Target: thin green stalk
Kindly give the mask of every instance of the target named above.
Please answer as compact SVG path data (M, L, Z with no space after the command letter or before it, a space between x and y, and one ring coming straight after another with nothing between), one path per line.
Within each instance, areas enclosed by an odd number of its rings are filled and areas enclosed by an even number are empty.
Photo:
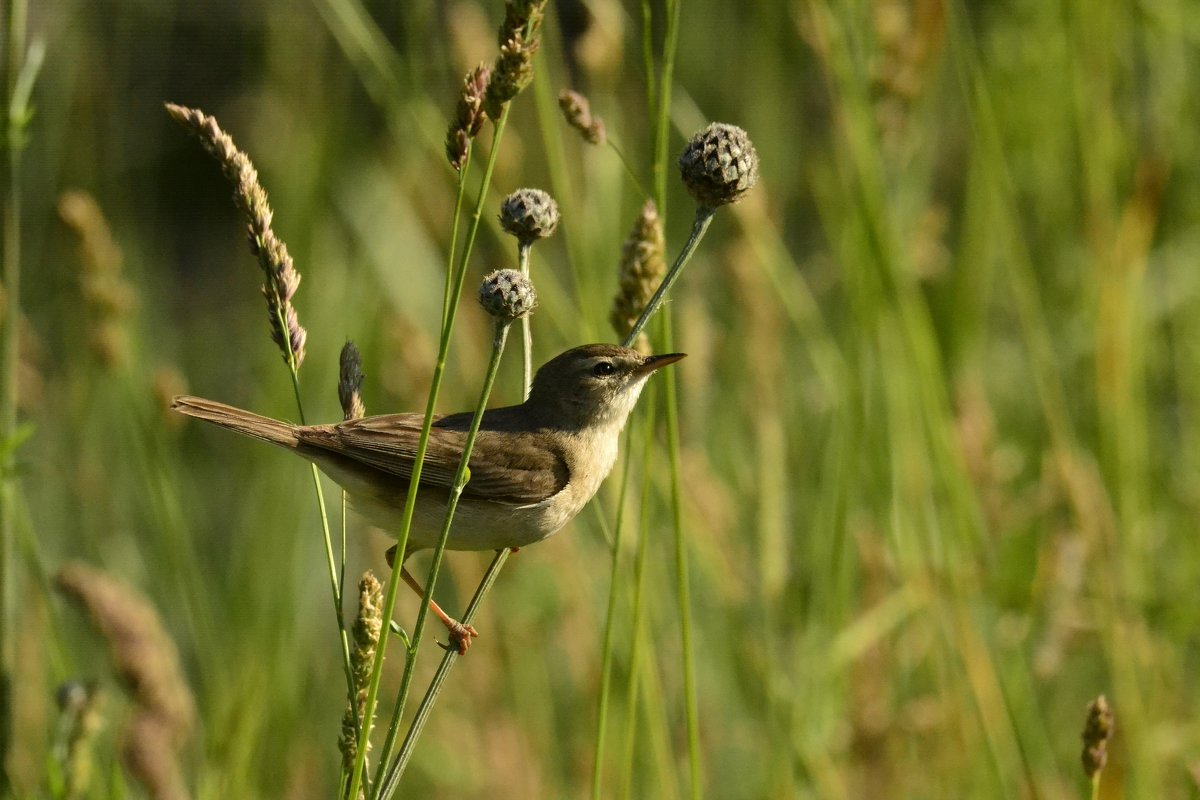
M712 219L714 209L700 206L697 210L692 230L686 243L662 282L625 339L624 346L631 346L649 320L662 304L666 295L676 281L704 235ZM659 204L660 212L663 206Z
M451 291L451 299L441 333L438 357L436 361L406 500L396 552L402 559L407 546L423 464L441 383L444 375L450 342L468 262L480 224L483 206L494 169L500 140L507 122L509 110L507 106L495 126L489 156L469 230ZM390 635L390 625L383 625L369 682L364 719L372 719L377 700L383 663ZM362 784L367 731L364 725L360 735L356 762L351 779L350 797L356 797ZM392 618L398 591L400 570L394 568L388 582L383 614L386 621ZM395 730L402 715L406 694L402 694L398 698L389 727L388 742L394 742ZM410 672L415 664L417 641L414 635L406 660L406 674ZM387 760L389 747L385 745L381 762Z
M601 794L604 752L614 650L613 643L616 617L621 557L621 546L624 530L624 511L631 472L632 460L627 458L624 465L618 494L617 517L611 546L612 550L609 591L602 651L602 664L594 748L591 797L595 800L600 800ZM625 434L625 452L630 454L632 443L632 427ZM652 412L648 417L653 418Z
M350 658L349 639L342 613L342 594L340 586L338 567L334 557L329 519L319 471L315 464L309 464L317 501L329 574L336 625L338 629L341 646L344 676L346 681L348 697L353 697L355 693L353 675ZM300 392L298 366L295 355L291 350L290 339L286 334L287 327L280 311L276 310L276 322L285 333L282 339L287 345L289 371L295 396L300 424L307 424Z
M422 732L450 669L459 657L455 649L449 649L445 653L427 691L420 704L395 760L389 768L377 797L381 800L390 800L399 784L400 779L410 759L416 742ZM464 625L471 623L498 576L511 551L506 548L497 551L461 620Z
M443 308L441 322L441 327L445 328L449 311L452 283L455 272L454 268L455 262L456 247L463 204L466 192L467 177L469 170L474 149L474 141L468 146L466 155L461 168L458 172L458 177L455 202L449 241L443 296Z
M686 544L682 521L682 505L679 454L678 414L675 376L666 375L666 393L668 446L670 454L672 514L676 561L676 587L680 619L690 782L690 796L694 799L701 797L698 704L695 679ZM654 197L665 227L667 143L670 121L673 74L682 4L679 0L665 0L666 27L663 46L662 70L656 95L651 88L651 109L654 116L654 148L653 155ZM668 273L626 338L625 345L631 345L661 304L705 233L715 209L699 206L697 210L689 238ZM648 41L651 34L649 5L643 2L644 48L648 68L651 57ZM669 352L672 346L672 333L669 316L664 315L662 330L663 347Z
M434 551L426 581L425 595L418 613L411 640L410 655L402 678L398 706L402 705L409 691L415 672L415 660L429 612L433 592L459 500L469 476L468 464L500 363L510 327L510 322L496 322L491 356L480 395L464 444L463 452L451 488L439 541ZM381 769L390 756L390 750L394 740L393 732L389 729L389 740L385 745L380 764ZM411 725L406 741L415 741ZM437 693L432 685L425 695L428 700L431 691ZM380 783L377 776L375 784L378 790Z
M631 798L633 765L636 752L637 724L639 697L640 670L642 659L643 642L642 631L645 607L644 599L645 575L649 539L644 524L639 527L639 537L634 569L634 593L632 605L631 644L629 659L629 682L626 689L626 704L627 714L622 764L621 797ZM645 418L642 491L640 498L640 516L643 521L647 518L649 505L650 469L655 415L649 412Z
M0 335L0 443L3 452L0 467L0 796L8 796L14 787L7 767L13 740L13 672L15 665L16 580L14 558L17 492L14 483L13 461L17 430L17 382L20 309L21 210L20 171L24 132L29 116L28 101L34 77L40 65L40 51L27 53L25 41L27 6L25 0L11 0L7 21L6 100L6 172L3 220L3 270L4 312Z
M677 388L674 372L668 371L665 382L666 427L671 479L671 505L674 539L677 602L679 607L687 733L688 743L691 797L700 798L701 791L698 693L695 672L687 545L682 516L682 497ZM663 315L661 337L665 351L670 352L673 348L673 332L669 313Z
M1099 800L1100 796L1100 780L1101 772L1097 771L1091 778L1090 783L1090 796L1091 800Z
M611 137L607 137L606 142L615 154L622 165L627 175L640 195L649 196L649 193L645 190L627 158L622 150Z

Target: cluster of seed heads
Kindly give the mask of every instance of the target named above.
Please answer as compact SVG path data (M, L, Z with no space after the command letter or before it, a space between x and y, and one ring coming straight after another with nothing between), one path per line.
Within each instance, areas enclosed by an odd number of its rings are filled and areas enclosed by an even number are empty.
M723 123L713 123L693 136L680 156L678 162L685 187L701 208L713 209L740 200L758 181L758 156L746 132L741 128Z
M478 296L479 302L483 309L501 324L508 324L532 312L537 304L536 292L531 281L519 271L511 269L501 269L492 272L485 276L480 286Z
M359 609L351 632L354 645L350 659L354 691L343 717L339 748L343 757L343 764L348 770L353 767L357 754L359 728L356 723L366 712L370 675L382 627L384 598L382 585L369 569L363 575L359 584Z

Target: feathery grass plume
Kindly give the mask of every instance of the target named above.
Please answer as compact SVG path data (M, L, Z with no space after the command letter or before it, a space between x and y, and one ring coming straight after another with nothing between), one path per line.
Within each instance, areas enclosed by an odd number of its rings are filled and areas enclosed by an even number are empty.
M504 230L514 236L522 246L527 246L537 240L549 237L555 232L560 221L560 214L556 201L545 191L532 188L524 188L513 192L502 199L499 220Z
M188 795L177 758L178 752L194 727L196 714L193 698L183 678L176 648L163 627L158 614L146 599L101 571L77 562L64 567L55 578L58 588L82 605L93 625L107 641L116 671L127 687L137 708L123 735L122 758L128 772L156 800L184 800Z
M592 116L588 99L583 94L570 90L564 90L559 94L558 102L567 123L578 131L588 143L602 146L606 140L606 132L604 124L601 118Z
M486 118L483 105L492 70L486 64L481 64L465 76L462 90L456 106L455 116L446 134L445 147L447 158L456 171L460 171L466 160L471 142L479 133Z
M1096 782L1107 761L1107 745L1113 734L1115 720L1113 711L1102 693L1088 704L1087 715L1082 735L1083 745L1081 760L1084 771L1089 780Z
M722 205L738 201L758 181L758 155L746 132L737 126L714 122L691 138L679 158L679 166L685 187L702 208L714 209Z
M340 374L338 388L339 399L345 420L359 419L365 416L365 407L361 394L361 388L364 380L361 355L357 347L353 342L348 340L344 345L340 354Z
M622 339L628 335L639 316L650 300L666 272L665 257L665 243L662 222L653 200L647 200L622 247L618 291L614 299L609 319L617 335ZM632 346L644 353L649 353L648 337L640 332Z
M505 105L518 95L533 79L532 60L540 45L539 33L546 0L507 0L504 20L500 28L498 38L500 52L495 61L485 97L484 107L490 119L499 120Z
M145 790L147 795L154 800L186 800L189 796L177 758L176 746L171 741L172 732L170 723L151 711L144 708L138 711L130 721L123 735L122 746L122 760L127 771Z
M352 629L354 648L351 654L351 666L355 693L343 716L341 736L339 740L339 749L343 757L343 766L347 772L353 768L357 753L358 730L355 721L365 716L368 687L373 662L382 627L383 587L369 569L362 576L359 586L359 610ZM368 751L370 746L368 737Z
M486 312L497 320L498 324L506 325L532 312L537 304L536 292L531 281L519 271L510 269L500 269L492 272L485 276L481 283L478 293L479 302Z
M193 698L183 676L176 647L164 628L156 611L145 598L98 569L79 563L73 563L63 567L54 580L59 589L82 605L91 623L107 641L114 666L138 708L161 721L161 733L176 747L183 743L194 727L195 709Z
M257 172L248 156L236 147L231 137L221 129L215 119L199 110L168 103L165 108L177 122L189 130L200 140L206 151L218 161L226 178L234 185L234 201L247 221L248 242L252 254L257 258L265 276L262 291L267 303L271 335L289 366L299 368L305 357L306 330L298 323L298 316L292 301L301 279L284 242L278 238L271 227L273 215L265 189L259 184Z
M57 206L58 215L78 241L78 254L82 268L81 285L87 316L89 346L96 358L107 368L119 367L128 360L128 339L126 323L137 302L134 288L122 278L123 254L113 238L107 222L98 204L89 193L79 190L70 190L60 196Z
M103 724L102 708L103 704L103 694L95 684L69 681L60 686L57 695L57 703L67 728L67 736L62 758L66 799L86 796L94 769L92 744Z

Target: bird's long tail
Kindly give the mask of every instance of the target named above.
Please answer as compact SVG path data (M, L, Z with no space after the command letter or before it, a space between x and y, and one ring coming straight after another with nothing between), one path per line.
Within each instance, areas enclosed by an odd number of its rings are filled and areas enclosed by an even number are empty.
M178 396L173 399L171 408L180 413L206 421L242 434L293 450L300 445L296 430L297 426L275 420L225 404L193 396Z

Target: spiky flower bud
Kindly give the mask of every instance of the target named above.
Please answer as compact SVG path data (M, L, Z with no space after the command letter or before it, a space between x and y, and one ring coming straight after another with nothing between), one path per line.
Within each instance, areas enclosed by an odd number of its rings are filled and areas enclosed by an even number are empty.
M1104 695L1100 695L1088 705L1085 727L1082 734L1083 746L1081 757L1082 765L1087 776L1090 780L1105 767L1107 760L1107 745L1112 735L1114 727L1114 714Z
M664 255L665 247L662 223L653 200L647 200L622 248L618 291L613 303L609 318L615 331L622 340L627 336L661 282L666 270ZM645 335L641 333L633 346L644 352L648 351L648 342Z
M683 151L678 161L683 181L688 191L701 207L714 209L722 205L738 201L758 181L758 156L746 132L741 128L723 123L712 123L708 127L694 135Z
M351 341L347 341L342 348L340 356L340 368L338 388L339 399L345 420L359 419L365 416L365 408L361 394L361 389L364 379L361 363L361 355L355 344Z
M489 273L482 281L478 295L479 302L486 312L494 317L502 324L507 324L530 313L537 306L537 296L532 282L519 271L511 269L501 269Z
M579 131L586 141L592 144L601 145L606 141L606 135L605 127L601 118L592 116L588 99L577 91L565 90L559 94L559 105L566 121L569 125Z
M462 89L456 107L455 117L448 130L445 143L446 153L450 163L456 170L460 170L465 162L471 141L477 136L486 118L483 108L484 99L491 74L490 68L486 64L481 64L465 76Z
M521 244L526 245L540 239L547 238L555 232L560 220L560 214L556 201L547 193L541 189L526 188L517 190L504 198L501 203L499 219L504 230L516 237Z

